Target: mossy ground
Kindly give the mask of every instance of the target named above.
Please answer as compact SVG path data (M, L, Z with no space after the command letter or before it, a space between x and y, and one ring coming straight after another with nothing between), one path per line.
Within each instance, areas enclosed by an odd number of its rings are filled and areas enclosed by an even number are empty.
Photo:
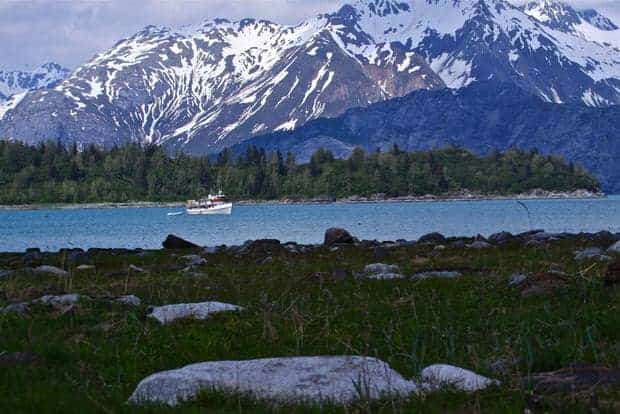
M99 253L88 259L98 270L79 274L60 255L46 257L46 264L63 265L72 272L71 278L43 277L17 273L0 281L0 304L33 299L45 294L80 293L96 298L64 313L35 307L27 317L0 313L0 352L30 351L42 357L40 362L26 366L6 367L0 371L0 413L45 412L74 413L99 412L372 412L397 413L420 412L440 413L490 412L523 413L527 407L533 411L589 412L593 403L603 412L618 409L620 390L613 388L595 396L562 395L541 399L522 386L521 378L531 372L554 370L577 363L620 367L620 289L603 286L604 264L573 262L573 251L588 244L577 239L555 242L543 248L529 248L516 244L485 250L449 249L436 254L429 245L388 249L388 256L377 261L370 250L350 248L333 252L323 248L304 254L283 253L262 266L254 256L239 257L227 252L208 256L208 264L197 270L206 276L189 276L181 272L183 252L159 251L142 256ZM287 407L209 392L177 408L129 406L125 403L139 381L150 374L196 362L267 357L343 354L366 355L381 358L406 377L414 377L421 368L434 363L450 363L502 380L502 386L472 395L447 391L401 401L361 402L351 407ZM145 317L147 305L202 301L215 300L245 306L247 311L236 314L223 314L206 321L184 320L164 327ZM373 262L397 263L406 275L423 270L461 270L465 276L456 280L360 280L352 277L334 281L330 276L335 269L344 270L350 275ZM572 278L570 287L551 295L523 299L517 289L508 286L508 276L516 272L546 271L552 268L566 271ZM128 308L99 298L133 293L143 299L143 307ZM18 268L19 255L1 254L0 267ZM145 268L149 273L139 274L126 271L130 263ZM317 272L325 272L323 279L311 276Z

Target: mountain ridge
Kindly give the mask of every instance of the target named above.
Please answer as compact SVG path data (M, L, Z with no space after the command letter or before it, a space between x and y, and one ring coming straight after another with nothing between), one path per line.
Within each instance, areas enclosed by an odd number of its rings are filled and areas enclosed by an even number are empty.
M29 93L0 112L0 137L33 143L48 139L106 146L132 141L165 145L172 150L201 154L215 152L254 136L280 130L290 130L316 118L340 116L345 110L401 96L418 89L459 88L491 79L513 83L549 102L581 102L595 107L620 103L620 47L620 30L613 29L613 22L594 12L578 14L562 31L503 0L357 0L333 12L321 14L292 27L262 20L244 19L235 22L219 19L177 29L149 26L96 56L54 89Z

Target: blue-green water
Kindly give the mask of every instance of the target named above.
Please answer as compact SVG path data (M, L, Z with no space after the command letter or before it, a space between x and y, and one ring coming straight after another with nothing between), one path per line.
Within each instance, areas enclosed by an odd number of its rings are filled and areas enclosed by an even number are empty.
M506 200L496 201L298 205L275 205L235 206L232 216L168 216L167 213L181 210L168 208L82 209L62 210L0 211L0 251L22 251L29 247L37 247L51 252L66 247L102 247L159 248L166 235L172 233L203 245L240 244L249 239L269 238L306 243L321 243L325 229L334 226L347 227L355 237L363 239L391 240L402 239L413 240L424 234L435 231L454 236L485 235L504 230L516 233L536 228L544 229L549 232L594 232L604 230L620 233L620 196L612 196L605 199L581 200L539 200L525 201L530 213L515 201Z

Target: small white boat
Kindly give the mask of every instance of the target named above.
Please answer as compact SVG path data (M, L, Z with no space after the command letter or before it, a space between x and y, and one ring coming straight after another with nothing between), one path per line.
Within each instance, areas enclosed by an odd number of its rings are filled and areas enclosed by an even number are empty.
M221 191L216 195L209 194L208 198L197 200L189 200L187 204L187 214L192 215L231 215L233 205Z
M170 212L166 214L169 216L178 216L184 214L184 212Z

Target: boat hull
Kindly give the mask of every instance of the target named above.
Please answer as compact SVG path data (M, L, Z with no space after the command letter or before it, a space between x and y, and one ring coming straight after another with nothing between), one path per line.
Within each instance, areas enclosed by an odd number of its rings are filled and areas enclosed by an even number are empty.
M233 206L232 203L225 203L227 204L218 205L213 207L207 208L189 208L186 210L188 215L231 215Z

